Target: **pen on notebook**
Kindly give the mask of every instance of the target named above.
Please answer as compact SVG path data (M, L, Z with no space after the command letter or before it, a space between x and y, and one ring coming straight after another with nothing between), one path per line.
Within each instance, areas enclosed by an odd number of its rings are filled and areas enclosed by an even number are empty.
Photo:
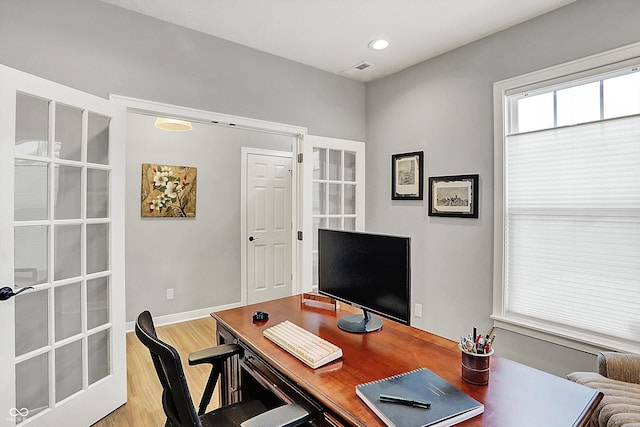
M380 394L379 397L380 401L390 403L395 403L400 404L427 409L431 407L431 401L426 401L414 399L410 399L402 397L383 394Z

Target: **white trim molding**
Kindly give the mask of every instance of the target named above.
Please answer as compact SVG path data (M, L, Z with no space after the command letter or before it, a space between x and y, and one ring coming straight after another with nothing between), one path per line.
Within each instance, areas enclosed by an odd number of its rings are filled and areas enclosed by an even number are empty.
M214 312L235 308L243 306L241 302L205 308L184 312L154 317L154 324L157 326L163 326L208 317ZM134 331L135 325L135 320L126 323L126 332L130 332Z

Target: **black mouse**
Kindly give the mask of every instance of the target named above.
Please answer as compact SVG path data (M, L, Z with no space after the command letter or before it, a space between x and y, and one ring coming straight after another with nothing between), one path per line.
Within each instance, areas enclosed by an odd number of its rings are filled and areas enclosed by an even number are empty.
M269 315L268 314L267 312L260 311L256 311L253 315L253 321L256 322L264 321L268 320Z

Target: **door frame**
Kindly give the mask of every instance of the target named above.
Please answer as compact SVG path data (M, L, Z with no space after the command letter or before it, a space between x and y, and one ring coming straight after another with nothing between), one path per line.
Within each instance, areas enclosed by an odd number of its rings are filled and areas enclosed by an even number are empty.
M303 255L304 248L303 241L297 240L297 231L303 231L303 202L304 187L302 180L304 173L304 164L298 161L304 150L304 141L307 136L307 128L280 123L214 112L119 95L111 94L110 99L126 107L127 112L153 116L158 115L211 125L242 129L288 136L292 137L294 142L292 148L292 162L296 165L292 169L291 195L292 199L291 216L293 226L292 233L292 293L298 293L311 288L311 284L304 283L305 269L310 269L304 266L305 257ZM241 300L236 304L231 304L226 307L245 305L247 300L246 277L241 279ZM241 228L241 236L246 237L245 223ZM246 275L246 266L242 266L242 275Z
M247 193L247 186L248 158L250 154L267 156L288 157L292 159L291 202L291 207L292 211L290 235L292 252L291 266L292 278L292 294L299 293L300 288L295 277L296 266L293 247L296 248L297 233L294 233L293 226L296 222L293 216L296 210L295 207L297 203L297 195L294 189L296 188L293 178L293 162L294 156L292 152L288 152L248 147L241 147L241 247L241 304L245 306L248 302L248 286L249 286L247 274L247 243L248 239L247 226L247 205L246 201Z

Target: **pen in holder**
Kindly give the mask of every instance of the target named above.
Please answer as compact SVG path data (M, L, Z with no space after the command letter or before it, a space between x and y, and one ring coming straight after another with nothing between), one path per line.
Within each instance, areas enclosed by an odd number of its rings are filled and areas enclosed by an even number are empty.
M488 353L474 353L467 351L460 343L459 346L462 356L462 377L464 381L476 385L484 385L488 384L490 367L490 357L494 352L492 347Z

